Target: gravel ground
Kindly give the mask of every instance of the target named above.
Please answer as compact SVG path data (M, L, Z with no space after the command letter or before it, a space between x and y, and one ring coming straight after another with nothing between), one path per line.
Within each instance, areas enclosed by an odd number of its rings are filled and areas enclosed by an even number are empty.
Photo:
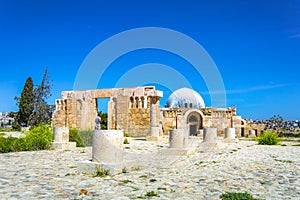
M78 148L74 151L60 151L54 150L0 154L0 199L129 199L144 198L151 193L159 196L150 199L218 199L221 194L228 192L247 192L259 199L300 199L300 146L293 146L299 142L285 142L286 146L262 146L253 141L242 141L231 144L221 144L220 146L203 151L197 150L195 155L185 156L163 156L159 150L169 147L167 138L160 142L147 142L141 139L129 138L129 144L125 145L125 160L132 160L138 167L133 171L113 176L95 177L78 173L77 168L77 162L91 159L91 147L83 148ZM197 146L202 140L193 138L191 146ZM79 195L82 189L87 191L86 195Z

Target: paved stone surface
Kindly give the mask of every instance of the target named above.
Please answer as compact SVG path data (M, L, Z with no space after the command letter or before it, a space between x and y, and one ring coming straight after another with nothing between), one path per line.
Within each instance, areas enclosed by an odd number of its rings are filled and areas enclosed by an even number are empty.
M77 172L77 162L91 159L91 148L78 148L74 151L59 151L55 150L49 151L24 152L0 154L0 199L115 199L122 200L144 197L147 192L155 191L159 196L151 199L219 199L220 195L226 192L250 192L255 198L266 199L300 199L300 146L291 146L292 143L286 143L288 146L261 146L252 141L241 141L235 144L223 144L217 148L202 152L197 151L195 155L179 157L164 156L159 153L161 148L168 148L168 140L157 142L147 142L143 140L136 140L129 138L130 144L125 145L125 159L135 161L137 167L134 171L104 178L81 174ZM87 195L78 196L82 189L88 190ZM197 146L200 140L194 139L191 146Z

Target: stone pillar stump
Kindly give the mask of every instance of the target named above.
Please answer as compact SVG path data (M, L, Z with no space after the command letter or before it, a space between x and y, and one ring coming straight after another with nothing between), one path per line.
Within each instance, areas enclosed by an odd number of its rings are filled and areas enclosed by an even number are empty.
M256 133L255 130L249 130L249 134L248 137L251 138L255 138L256 137Z
M163 149L161 151L162 155L169 156L183 156L190 155L195 153L195 149L191 148L188 148L188 131L185 129L172 129L170 130L169 139L169 148Z
M54 149L61 150L74 150L76 147L76 142L69 142L69 128L67 127L55 127L54 130L54 140L52 144L52 146Z
M212 143L216 143L217 137L217 128L204 128L203 137L203 142Z
M170 131L169 138L170 148L186 148L188 143L188 136L187 132L183 129L173 129L171 130Z
M223 141L223 142L228 143L234 143L239 141L236 139L236 133L235 135L236 131L235 128L225 128L225 137Z
M123 147L124 137L124 130L94 130L92 138L92 160L82 161L77 163L77 170L82 173L91 174L95 174L99 170L107 170L109 175L113 175L117 174L124 173L124 170L128 172L136 167L140 167L138 163L136 166L134 162L128 160L124 161L123 157L124 151Z
M121 163L123 160L123 149L124 131L122 130L95 130L93 133L93 137L92 142L93 140L92 149L92 160L95 162L103 163L108 164L112 164Z
M67 127L55 127L54 130L54 142L69 142L69 128Z
M219 144L217 140L217 128L204 128L203 133L203 140L199 145L199 151L210 151L219 146Z

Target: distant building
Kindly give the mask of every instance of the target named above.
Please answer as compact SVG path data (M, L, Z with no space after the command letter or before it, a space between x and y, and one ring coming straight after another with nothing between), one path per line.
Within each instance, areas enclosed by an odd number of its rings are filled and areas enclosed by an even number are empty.
M0 112L0 127L5 128L11 128L14 121L14 118L8 117L7 114L9 113Z

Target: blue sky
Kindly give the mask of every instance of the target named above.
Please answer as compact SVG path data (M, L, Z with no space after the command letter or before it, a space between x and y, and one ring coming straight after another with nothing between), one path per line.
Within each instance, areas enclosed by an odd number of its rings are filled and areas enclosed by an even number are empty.
M53 81L52 96L48 102L54 105L54 100L60 97L61 91L72 90L77 73L82 63L89 53L101 42L114 35L127 30L143 27L159 27L171 29L182 33L192 38L203 46L216 65L222 77L226 91L227 99L227 107L236 105L238 114L245 118L260 119L267 119L276 114L280 114L286 119L300 119L300 78L300 1L290 0L283 1L273 0L268 0L190 1L160 1L154 0L148 1L118 0L104 1L56 0L32 1L0 0L0 112L18 111L13 97L20 95L27 77L31 76L35 84L39 84L46 66L49 68L49 76ZM195 77L189 62L169 52L153 49L144 49L123 55L112 63L107 69L101 78L102 83L98 87L113 87L122 76L135 66L150 63L160 63L176 69L190 81L194 89L201 94L207 106L210 106L210 93L201 77ZM169 88L164 88L157 86L161 89L165 89L165 96L162 100L162 106L171 92ZM169 81L181 87L176 78L166 76ZM122 83L127 87L131 83Z

